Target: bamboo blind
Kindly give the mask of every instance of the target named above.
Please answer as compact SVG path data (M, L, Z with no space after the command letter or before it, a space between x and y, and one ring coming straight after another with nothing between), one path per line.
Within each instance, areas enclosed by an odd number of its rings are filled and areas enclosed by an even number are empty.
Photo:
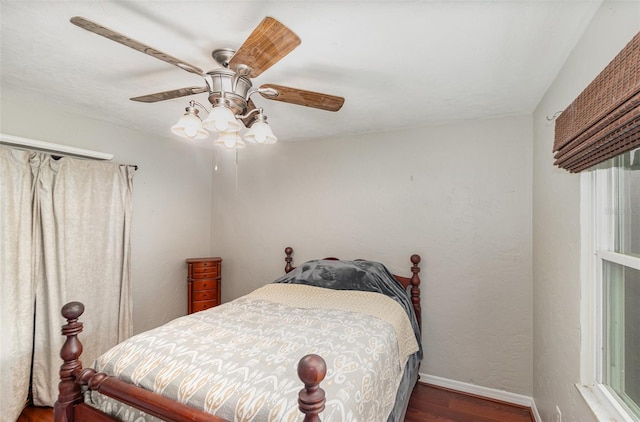
M555 122L554 156L556 165L572 172L579 172L615 156L640 146L640 31L611 62L560 115Z

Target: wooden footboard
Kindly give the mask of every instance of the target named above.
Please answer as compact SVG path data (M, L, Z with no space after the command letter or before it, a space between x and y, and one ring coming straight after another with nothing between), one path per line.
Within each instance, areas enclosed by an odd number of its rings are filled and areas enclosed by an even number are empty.
M79 358L84 348L77 336L82 332L83 324L78 319L84 311L84 305L79 302L71 302L62 307L62 315L68 322L62 326L62 334L67 337L60 353L63 363L60 369L59 395L55 405L55 422L114 421L117 420L84 403L83 391L87 388L139 409L166 421L186 422L190 421L213 422L229 422L223 419L120 380L89 368L83 368ZM326 364L320 356L311 354L304 357L298 363L298 374L304 385L299 394L299 409L305 415L304 422L320 421L319 414L324 410L325 400L325 392L319 385L326 375Z

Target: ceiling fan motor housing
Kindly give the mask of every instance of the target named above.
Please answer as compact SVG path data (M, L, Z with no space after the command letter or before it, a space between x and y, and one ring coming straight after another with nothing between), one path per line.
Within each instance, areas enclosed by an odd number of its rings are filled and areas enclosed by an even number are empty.
M235 114L242 114L247 107L248 93L252 86L251 82L248 78L241 76L230 70L224 69L217 69L208 72L210 93L208 99L211 104L215 104L217 99L221 98L224 94L224 98L228 100L230 107Z

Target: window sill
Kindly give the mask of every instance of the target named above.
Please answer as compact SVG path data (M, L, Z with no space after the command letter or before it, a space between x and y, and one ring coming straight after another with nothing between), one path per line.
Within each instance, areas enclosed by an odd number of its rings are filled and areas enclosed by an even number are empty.
M598 421L603 422L635 422L637 421L630 416L616 403L614 403L614 399L610 399L607 392L602 391L598 386L588 386L580 384L575 384L578 390L593 413Z

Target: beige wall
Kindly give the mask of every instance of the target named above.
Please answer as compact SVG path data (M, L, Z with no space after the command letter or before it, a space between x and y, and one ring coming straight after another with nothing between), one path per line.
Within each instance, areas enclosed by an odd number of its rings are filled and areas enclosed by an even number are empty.
M421 372L530 396L532 392L531 187L532 120L528 117L514 117L304 142L284 142L269 146L251 146L240 152L238 167L233 164L234 153L219 151L219 170L214 176L214 218L213 253L223 255L223 301L235 298L278 277L283 272L285 245L296 248L295 262L332 255L345 259L364 258L386 262L392 271L408 273L411 253L419 253L423 259L423 330L426 355Z
M187 313L186 272L185 257L209 255L211 232L211 174L212 148L204 143L198 144L183 142L172 137L160 138L102 122L67 111L62 107L43 103L24 91L17 95L11 87L3 86L2 98L1 133L112 153L115 162L136 164L140 167L134 178L132 237L132 280L134 332L140 332Z
M580 176L570 174L553 166L552 146L554 133L553 126L546 118L565 108L633 37L640 28L640 2L605 2L601 7L534 113L533 196L533 240L534 342L533 391L535 402L543 421L555 421L555 407L560 407L564 421L588 422L595 419L574 386L580 378Z

